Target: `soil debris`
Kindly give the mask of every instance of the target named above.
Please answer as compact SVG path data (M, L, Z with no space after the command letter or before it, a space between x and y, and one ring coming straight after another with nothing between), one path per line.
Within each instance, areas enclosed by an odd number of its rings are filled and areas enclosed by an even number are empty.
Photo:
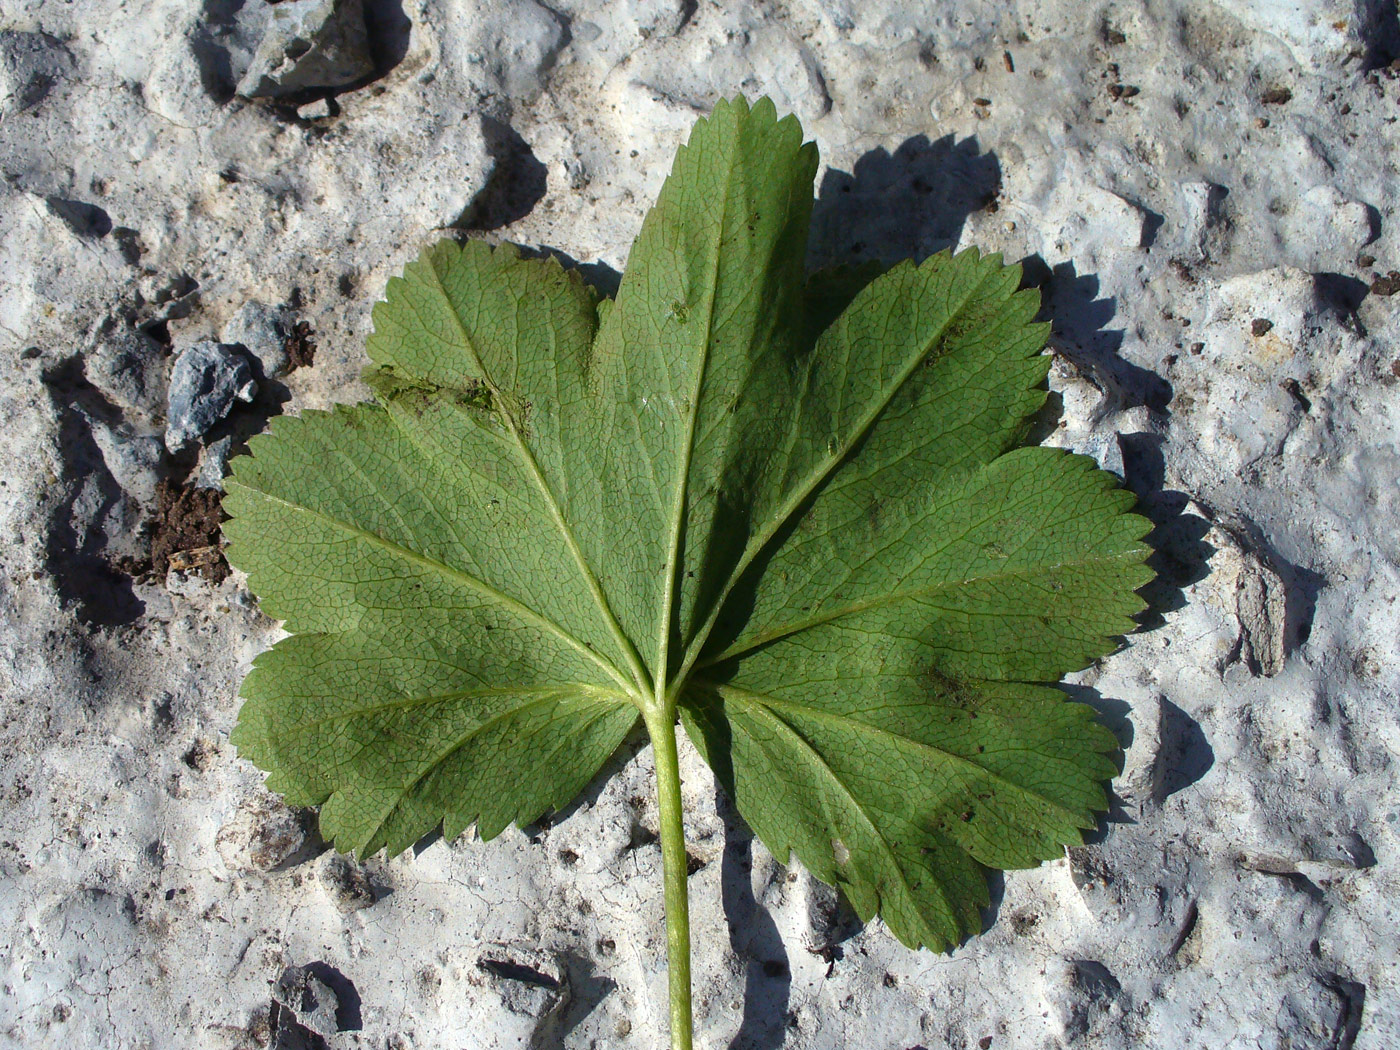
M219 544L222 518L220 491L165 479L159 482L157 488L157 509L152 538L151 569L160 578L170 569L197 572L214 585L226 579L230 571Z
M1376 276L1370 286L1370 291L1374 294L1384 297L1390 297L1400 290L1400 271L1393 270L1383 276Z
M316 347L311 326L307 321L298 321L291 329L287 336L285 347L289 371L312 366Z

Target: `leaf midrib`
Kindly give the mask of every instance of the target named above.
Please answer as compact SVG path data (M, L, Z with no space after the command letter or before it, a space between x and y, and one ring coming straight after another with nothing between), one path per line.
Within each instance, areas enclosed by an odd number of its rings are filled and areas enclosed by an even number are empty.
M756 692L726 683L706 683L707 687L723 696L734 695L753 704L775 709L788 709L813 718L841 725L854 733L869 733L880 737L904 742L917 750L926 751L951 764L971 769L1017 794L1040 802L1056 811L1077 827L1082 826L1079 812L1026 786L1012 781L969 758L845 715ZM794 727L793 732L801 736Z
M665 696L669 663L671 630L675 612L675 595L680 571L679 558L681 540L688 506L687 493L694 446L695 431L715 329L715 316L722 244L729 202L740 153L736 148L730 152L718 210L719 222L710 243L710 254L708 259L704 333L695 370L686 426L686 437L682 450L670 521L665 588L659 633L657 662L655 670L655 695L659 698ZM742 136L742 123L737 134Z
M240 488L248 493L347 533L368 544L463 585L489 599L515 616L552 635L594 663L631 695L632 687L615 666L557 623L476 577L354 524L317 510L258 489L230 478L226 485L230 488Z
M727 698L731 696L752 711L756 711L779 727L781 731L795 739L803 749L811 755L813 762L839 790L877 839L907 896L911 911L924 926L924 943L943 940L924 918L922 909L918 907L916 893L888 839L851 789L822 756L798 731L783 719L757 694L753 694L727 686L711 687ZM954 909L940 880L934 875L931 881L936 888L945 910L957 926ZM885 901L881 900L875 910L883 915Z
M514 441L515 447L546 503L553 521L583 577L597 608L631 672L637 689L645 690L645 673L635 649L617 619L590 564L585 557L551 487L546 480L533 452L525 441L514 413L505 407L505 398L497 381L486 368L456 303L448 293L435 264L430 261L427 267L437 291L441 295L466 350L471 356L477 369L492 392Z
M890 592L869 600L853 602L799 621L794 621L769 629L741 645L737 645L696 663L697 670L713 666L781 639L855 614L906 600L930 597L964 587L1074 568L1108 564L1122 560L1141 561L1142 550L1136 549L1110 555L1070 560L1016 570L944 581L927 587Z
M687 648L677 683L682 684L696 663L732 590L754 559L768 544L792 515L846 458L940 341L953 323L988 281L998 275L989 271L980 277L930 336L921 344L919 352L911 355L906 365L873 402L873 406L850 431L847 440L817 464L780 507L768 524L751 539L712 607L707 619ZM799 414L792 426L799 426L801 405L795 406ZM838 317L833 326L841 322L842 317Z

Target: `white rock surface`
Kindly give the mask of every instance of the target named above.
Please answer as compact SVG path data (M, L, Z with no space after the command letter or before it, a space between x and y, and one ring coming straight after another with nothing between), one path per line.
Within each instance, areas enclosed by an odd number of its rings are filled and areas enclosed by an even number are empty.
M364 0L366 76L287 102L240 98L271 4L165 0L14 0L0 14L0 563L0 1046L253 1048L314 1034L331 1047L520 1046L652 1050L665 1031L664 925L648 752L625 756L564 815L492 843L427 841L395 861L337 859L226 742L249 661L278 637L235 576L215 586L194 572L141 576L160 479L201 468L162 449L172 347L219 339L247 302L276 304L316 333L315 365L284 375L286 403L236 405L225 425L239 438L281 412L356 398L370 309L389 277L428 240L453 229L563 252L605 281L625 253L692 119L724 93L769 94L800 117L824 156L811 262L903 257L968 243L1024 260L1054 325L1052 389L1063 414L1040 421L1046 440L1087 451L1126 479L1158 526L1152 613L1128 646L1070 683L1120 737L1125 765L1110 818L1066 859L1000 879L987 931L946 957L902 949L877 922L861 929L823 885L774 861L733 816L695 753L685 751L699 1045L714 1048L1225 1048L1386 1050L1400 1043L1400 711L1395 694L1400 631L1400 300L1373 279L1400 267L1400 84L1395 6L1375 0L1036 0L787 0L759 5L659 0Z

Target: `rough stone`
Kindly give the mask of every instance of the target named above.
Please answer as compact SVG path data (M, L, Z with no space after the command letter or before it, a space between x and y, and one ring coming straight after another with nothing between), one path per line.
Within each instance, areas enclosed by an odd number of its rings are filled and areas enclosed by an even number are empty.
M306 842L306 828L302 816L277 799L264 796L246 799L230 821L218 830L215 840L217 852L230 872L239 875L270 872L297 855Z
M13 114L28 110L42 102L58 84L71 76L74 70L73 57L60 41L44 32L20 32L5 30L0 32L0 113Z
M336 1016L341 1008L339 997L310 967L294 966L287 968L279 978L273 992L274 1001L292 1013L300 1026L324 1038L334 1037L341 1029Z
M673 36L681 30L691 16L693 6L684 0L622 0L627 14L635 23L637 34L644 40Z
M257 386L248 360L238 348L211 341L193 343L179 353L172 366L169 388L165 442L171 452L179 452L204 436L213 426L226 417L237 401L250 402L256 394Z
M1348 269L1364 247L1371 243L1377 235L1372 209L1366 203L1346 199L1334 185L1325 184L1311 187L1300 198L1297 207L1290 211L1292 222L1287 233L1289 241L1297 246L1291 255L1296 264L1312 272L1338 272Z
M103 319L94 335L93 343L84 356L85 377L116 407L142 423L151 423L164 412L167 392L166 361L164 351L157 342L123 317L109 317Z
M316 91L337 91L374 75L375 67L367 35L362 0L284 0L267 6L266 20L261 37L247 69L236 89L245 98L277 100Z
M380 896L374 881L364 866L349 858L333 854L323 859L318 868L318 877L321 884L331 896L340 910L346 913L362 910L375 904Z
M1213 603L1226 617L1233 617L1237 625L1234 644L1224 655L1221 670L1232 663L1241 663L1253 674L1271 677L1283 670L1286 647L1287 599L1285 587L1277 572L1234 531L1217 524L1204 538L1215 550L1212 560L1211 593Z
M254 376L259 380L280 377L287 371L291 363L287 350L287 341L292 329L285 311L257 301L250 301L242 306L222 329L221 343L242 347L254 365Z
M501 1050L520 1045L542 1045L556 1030L558 1021L570 1002L571 989L566 975L552 954L526 943L488 945L477 956L471 982L482 987L485 993L477 1002L481 1019L493 1018L489 1026L483 1026L483 1050Z
M538 94L566 38L564 23L551 8L534 0L484 0L473 6L470 16L464 18L450 55L467 79L482 90L500 92L507 97L527 99Z
M1255 32L1271 34L1285 42L1293 58L1303 66L1318 70L1358 62L1371 54L1384 43L1388 22L1393 25L1393 13L1382 0L1296 0L1282 6L1266 0L1216 0L1218 6Z
M227 435L205 445L202 450L196 480L196 484L198 488L222 491L224 478L228 471L228 461L232 453L233 439L231 435Z

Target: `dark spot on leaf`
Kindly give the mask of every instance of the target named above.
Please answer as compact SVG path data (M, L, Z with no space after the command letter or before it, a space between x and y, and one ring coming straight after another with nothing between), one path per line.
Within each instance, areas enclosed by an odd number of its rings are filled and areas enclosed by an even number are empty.
M969 711L975 715L974 709L981 704L981 698L964 683L953 677L948 675L935 666L930 665L924 672L924 678L931 691L930 699L936 703Z

